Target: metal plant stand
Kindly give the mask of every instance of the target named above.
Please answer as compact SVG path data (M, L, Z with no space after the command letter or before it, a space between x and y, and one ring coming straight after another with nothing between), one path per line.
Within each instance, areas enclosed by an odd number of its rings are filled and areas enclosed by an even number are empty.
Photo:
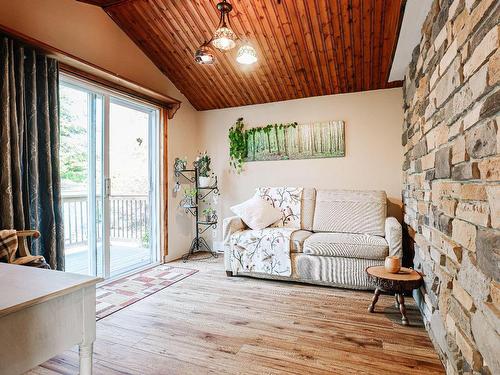
M182 176L195 185L196 193L194 200L185 198L180 202L180 206L188 213L192 214L195 218L195 236L192 241L189 251L182 258L184 262L187 262L190 257L197 252L206 251L210 253L209 258L213 257L217 258L218 254L212 250L206 240L201 235L211 228L214 229L217 227L218 219L216 215L212 215L212 220L208 221L204 220L200 220L199 209L199 202L200 202L211 194L218 194L219 190L217 184L217 176L215 176L215 180L213 185L208 187L199 187L198 170L196 163L194 169L189 169L175 170L174 174L177 177Z

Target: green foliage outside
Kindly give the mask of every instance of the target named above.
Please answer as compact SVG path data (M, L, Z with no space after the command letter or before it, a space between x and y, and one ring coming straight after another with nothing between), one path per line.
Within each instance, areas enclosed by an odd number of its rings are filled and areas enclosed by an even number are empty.
M60 89L60 134L61 140L60 145L60 155L61 177L64 180L69 180L78 183L85 182L87 178L87 136L86 122L79 118L71 108L77 104L75 98L68 94L65 89Z
M145 231L147 232L144 232L141 239L141 243L143 248L149 248L150 246L150 236L149 231Z

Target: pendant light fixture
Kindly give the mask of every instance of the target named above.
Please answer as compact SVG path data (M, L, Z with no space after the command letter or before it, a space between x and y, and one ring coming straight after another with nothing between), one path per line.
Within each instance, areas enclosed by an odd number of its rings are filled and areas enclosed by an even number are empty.
M211 45L222 52L226 52L232 50L240 39L232 29L230 22L229 14L233 9L231 4L227 0L223 0L216 5L220 13L220 17L218 26L211 39L203 44L195 53L195 61L200 64L213 64L215 61L215 57L210 46ZM240 47L237 53L236 61L241 64L249 65L255 63L257 60L257 54L254 48L250 44L245 44Z
M215 62L215 58L213 54L213 52L209 45L209 42L205 42L202 46L201 45L197 51L196 49L195 56L195 60L198 64L207 65L212 64Z
M225 52L230 50L236 46L236 40L237 38L235 33L229 28L224 25L216 30L214 34L214 38L212 41L212 45L221 51Z
M236 60L238 63L246 65L250 65L256 62L257 60L257 56L256 52L254 48L248 44L246 44L241 47L238 51L237 55Z
M227 0L223 0L217 4L217 8L220 13L220 17L219 24L213 36L212 41L212 45L223 52L229 51L236 46L237 35L233 31L230 26L229 14L232 10L232 6Z

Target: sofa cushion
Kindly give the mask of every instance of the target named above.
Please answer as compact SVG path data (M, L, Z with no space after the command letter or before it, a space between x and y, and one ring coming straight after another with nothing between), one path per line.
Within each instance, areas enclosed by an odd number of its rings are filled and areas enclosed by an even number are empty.
M304 241L304 254L325 256L379 260L384 260L390 251L386 240L382 237L364 234L336 233L315 233Z
M302 194L301 220L301 229L309 231L313 230L314 210L315 206L316 190L313 188L304 188Z
M241 218L242 221L250 228L254 230L260 230L265 228L282 218L282 213L280 209L274 207L259 196L255 196L250 199L240 204L230 207L231 211Z
M256 195L268 202L273 207L279 209L282 213L282 218L272 225L274 227L284 227L300 229L301 227L301 217L302 197L303 187L294 187L284 186L282 187L260 187L256 189Z
M313 231L318 232L330 232L353 233L369 234L381 236L385 236L386 200L386 194L382 191L361 191L339 190L318 190L316 196L316 202L314 216Z
M365 269L371 266L384 266L384 260L359 259L339 257L319 256L313 256L299 253L297 254L292 254L293 276L301 281L310 282L316 284L320 284L353 289L374 289L373 285L369 282Z
M292 253L302 253L303 251L303 245L305 240L313 234L312 232L305 230L297 230L299 231L294 231L291 236L290 249Z

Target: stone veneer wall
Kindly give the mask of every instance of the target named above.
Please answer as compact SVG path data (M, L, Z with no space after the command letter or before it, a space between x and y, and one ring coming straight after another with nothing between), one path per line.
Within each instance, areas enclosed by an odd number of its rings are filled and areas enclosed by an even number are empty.
M415 48L404 84L404 106L403 145L405 149L403 197L405 216L404 221L410 235L414 240L414 267L424 274L424 286L414 294L423 316L427 328L449 374L464 373L500 374L500 164L499 67L499 14L500 2L496 0L435 0L423 26L420 45Z

